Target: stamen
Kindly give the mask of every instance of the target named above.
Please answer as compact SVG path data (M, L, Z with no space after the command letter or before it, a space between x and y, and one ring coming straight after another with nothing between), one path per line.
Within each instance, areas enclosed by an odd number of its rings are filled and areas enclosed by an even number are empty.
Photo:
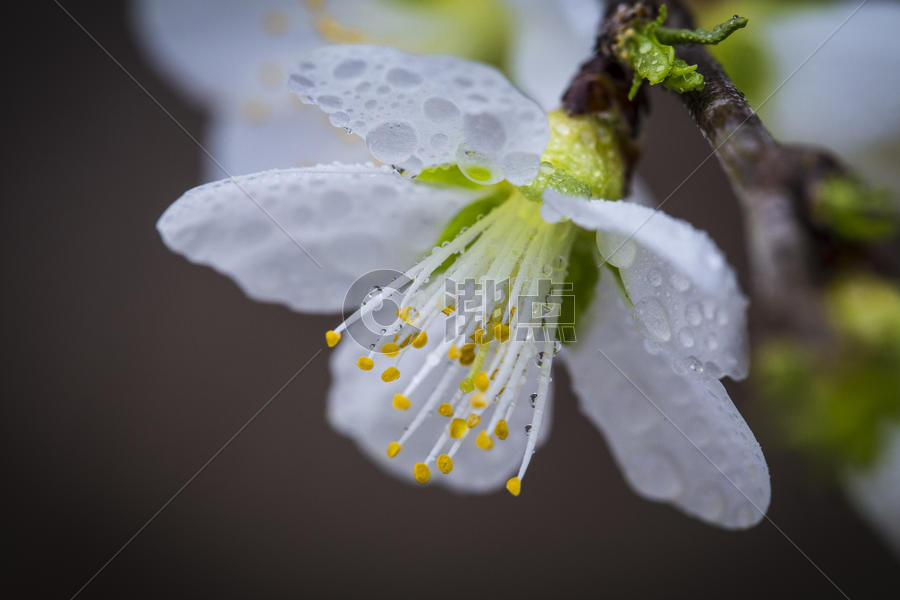
M445 474L449 474L453 468L453 461L451 457L446 454L443 454L438 457L437 462L437 466L440 471Z
M342 337L340 333L334 331L334 330L330 330L325 333L326 342L329 347L333 347L337 345L340 341Z
M392 402L393 408L400 410L408 410L411 404L408 398L401 394L394 394Z
M433 346L402 392L393 395L392 407L405 412L416 402L417 412L398 440L388 445L387 455L394 458L429 416L436 414L448 420L427 456L413 467L413 477L421 484L429 482L433 465L444 475L453 471L455 455L471 432L477 449L488 450L509 436L512 415L534 359L541 355L538 391L524 457L518 475L508 481L507 490L517 496L542 423L552 352L552 342L539 342L544 351L540 355L530 313L521 328L515 304L520 297L537 297L546 293L540 281L562 282L565 274L554 259L569 254L574 237L572 224L546 224L539 216L539 205L514 192L503 204L459 233L456 238L439 246L385 288L374 288L360 308L325 337L330 346L340 341L342 331L389 300L399 306L397 322L383 330L368 356L361 356L356 363L362 370L374 369L374 348L380 347L380 354L397 359L380 374L385 382L396 381L408 351L425 347L435 319L459 315L455 337ZM470 316L467 301L473 285L485 294L479 316ZM442 371L438 382L423 401L415 397L426 378L437 370ZM541 318L539 326L546 332L554 329L548 318ZM449 292L449 282L465 282L465 288Z
M389 367L382 373L381 378L384 382L391 382L395 380L400 377L400 371L394 366Z

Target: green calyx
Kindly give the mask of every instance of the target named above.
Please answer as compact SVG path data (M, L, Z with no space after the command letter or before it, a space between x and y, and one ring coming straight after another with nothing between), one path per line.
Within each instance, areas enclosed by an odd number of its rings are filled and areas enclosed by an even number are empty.
M633 24L621 33L617 41L617 51L621 60L631 66L634 72L634 78L628 99L633 99L645 79L652 85L662 84L670 90L681 93L703 89L705 82L703 76L696 71L698 65L689 65L683 60L676 57L674 45L683 44L718 44L737 30L746 26L747 19L736 16L716 26L710 31L703 29L692 30L668 28L662 26L667 16L666 6L662 5L654 21Z
M827 346L803 344L793 340L779 340L766 343L757 351L755 377L766 402L788 443L807 453L829 468L865 468L877 460L884 442L884 432L891 423L900 425L900 318L900 289L888 282L874 277L858 275L839 281L826 292L827 315L835 337L835 343Z
M529 200L539 201L544 190L549 187L565 194L612 200L617 200L623 197L626 167L621 152L618 139L612 124L602 118L594 116L571 116L561 109L548 114L551 136L543 155L541 168L536 178L529 185L519 188Z
M818 201L814 207L815 217L819 222L842 237L852 240L863 241L872 241L887 238L897 233L900 222L900 206L887 190L873 189L851 178L836 175L824 181L821 185L818 196Z

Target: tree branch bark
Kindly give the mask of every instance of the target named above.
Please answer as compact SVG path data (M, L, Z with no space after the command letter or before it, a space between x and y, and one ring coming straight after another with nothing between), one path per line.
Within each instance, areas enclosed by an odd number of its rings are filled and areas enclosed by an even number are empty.
M680 98L715 153L740 201L747 231L755 301L762 306L763 325L777 331L815 340L827 335L822 317L820 285L827 277L835 259L834 242L814 225L812 214L822 181L834 175L849 175L840 161L826 151L797 145L783 145L776 141L720 65L702 45L678 46L677 54L689 64L697 64L706 82L704 90L680 94ZM563 98L564 107L573 114L619 113L626 126L619 134L627 137L628 157L633 165L637 158L639 122L647 101L641 94L631 103L626 98L632 75L629 66L620 64L615 51L616 38L637 17L654 18L661 4L667 4L669 15L667 27L694 28L692 16L680 0L622 0L610 3L599 29L594 57L582 66Z

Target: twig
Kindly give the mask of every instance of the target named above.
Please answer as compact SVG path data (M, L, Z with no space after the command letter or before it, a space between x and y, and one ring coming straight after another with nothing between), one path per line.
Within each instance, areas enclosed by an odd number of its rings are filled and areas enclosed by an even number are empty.
M679 46L678 55L690 64L697 64L707 84L702 90L680 94L681 99L716 155L741 203L749 239L754 295L763 310L764 324L783 333L787 332L807 338L819 338L827 334L823 325L818 287L828 275L837 256L860 253L848 245L838 244L817 227L812 217L824 180L834 176L849 176L847 169L832 155L825 151L798 145L782 145L775 140L719 64L702 45ZM639 156L637 138L639 118L647 100L640 94L631 104L620 92L630 87L632 75L628 66L620 64L615 51L616 37L637 18L648 19L656 15L661 4L666 4L669 12L668 26L682 28L694 28L693 19L680 0L623 0L610 3L599 29L594 58L583 65L564 96L564 105L572 114L620 113L631 126L621 133L627 136L631 167Z

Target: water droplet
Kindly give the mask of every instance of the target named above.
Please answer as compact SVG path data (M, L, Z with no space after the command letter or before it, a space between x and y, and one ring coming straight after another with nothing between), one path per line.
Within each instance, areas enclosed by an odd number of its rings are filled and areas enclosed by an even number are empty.
M423 111L426 117L431 120L437 122L445 122L459 117L460 113L459 108L452 102L440 97L431 97L426 100L423 105Z
M685 312L685 317L689 324L695 326L699 325L702 321L702 311L700 305L697 303L691 303L686 307Z
M528 424L530 425L526 425L524 428L526 434L530 434L530 433L532 429L532 425Z
M670 456L659 450L652 449L630 455L627 462L626 472L642 493L652 498L660 500L676 498L682 491L684 486L681 475L676 464Z
M673 286L676 290L680 292L684 292L688 290L691 285L689 280L681 274L676 272L671 275L671 281Z
M537 393L534 393L530 394L530 400L532 408L535 408L535 405L537 397Z
M652 297L638 302L635 306L638 315L647 331L650 335L658 340L665 342L671 339L671 330L669 321L665 310L660 302Z
M542 266L541 271L544 276L548 276L552 275L553 271L553 267L549 264L545 264L543 265Z
M680 331L678 335L679 341L684 348L690 348L694 346L695 342L693 333L689 329L685 328Z
M349 79L357 77L365 71L367 65L365 61L356 59L349 59L340 63L333 71L334 77L338 79Z
M629 268L634 262L637 251L637 247L633 240L626 236L610 232L598 232L596 236L596 243L602 258L607 262L618 268Z
M417 145L417 137L415 131L409 124L402 122L387 122L379 125L366 136L366 143L373 156L380 161L391 164L401 162L410 157Z
M391 84L403 88L407 88L415 86L422 82L422 77L416 73L403 68L396 67L389 70L386 75L386 81Z
M705 339L705 343L708 349L712 351L717 350L719 346L719 342L716 334L711 332L707 335Z
M566 268L567 264L567 260L564 256L560 255L554 259L553 267L558 270L562 270Z
M658 287L662 284L663 278L662 274L659 270L654 268L650 270L647 276L647 280L650 285L654 287Z

